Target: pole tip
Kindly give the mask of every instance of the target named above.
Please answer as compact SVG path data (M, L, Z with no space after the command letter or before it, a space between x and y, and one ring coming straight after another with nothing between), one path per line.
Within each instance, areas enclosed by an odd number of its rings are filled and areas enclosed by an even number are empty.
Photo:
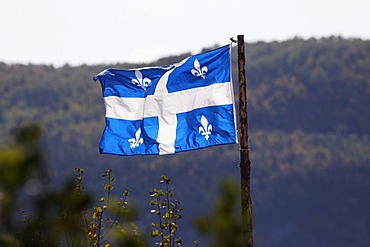
M231 36L230 41L233 43L237 43L237 39L236 41L233 36L232 38Z

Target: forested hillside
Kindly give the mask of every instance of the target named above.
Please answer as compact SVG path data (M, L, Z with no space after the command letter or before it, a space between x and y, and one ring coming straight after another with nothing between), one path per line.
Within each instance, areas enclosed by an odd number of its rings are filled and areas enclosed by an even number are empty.
M248 86L248 105L252 170L252 197L254 209L255 247L286 246L370 246L370 237L367 229L370 223L370 179L370 47L370 41L337 37L325 38L304 40L298 38L282 42L262 42L246 44L246 66ZM120 64L68 66L56 67L46 65L0 64L0 145L5 145L14 128L24 123L33 122L40 124L43 130L43 142L50 166L50 179L56 183L73 174L74 167L84 167L89 184L85 186L91 190L101 186L95 182L105 169L112 167L119 185L132 188L134 198L145 214L149 200L148 193L162 173L172 178L172 184L184 208L184 218L179 230L190 247L198 235L191 230L193 218L209 210L216 195L217 181L229 177L239 179L239 151L237 145L228 145L162 157L126 157L99 155L98 145L104 126L104 109L100 84L92 82L92 77L104 69L112 67L127 68L170 64L179 61L190 54L183 54L160 59L150 64ZM236 51L233 49L233 77L235 86L237 82Z

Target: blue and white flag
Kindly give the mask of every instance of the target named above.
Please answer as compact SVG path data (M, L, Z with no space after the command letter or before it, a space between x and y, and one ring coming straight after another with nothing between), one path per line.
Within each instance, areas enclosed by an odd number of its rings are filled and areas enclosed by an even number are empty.
M203 148L215 145L237 143L233 92L230 73L230 44L211 51L189 57L177 64L160 67L139 68L130 70L112 69L104 70L93 78L94 82L99 79L102 86L106 112L106 126L99 146L101 153L121 155L171 154L179 152Z

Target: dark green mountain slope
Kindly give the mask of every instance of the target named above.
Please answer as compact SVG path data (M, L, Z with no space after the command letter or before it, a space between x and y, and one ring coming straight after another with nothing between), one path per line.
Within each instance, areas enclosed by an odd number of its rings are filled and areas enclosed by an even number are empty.
M364 99L370 93L370 41L346 40L340 38L319 39L312 39L305 41L297 39L279 43L279 42L254 44L247 48L248 54L248 76L249 80L251 116L255 122L256 128L277 129L288 131L295 129L301 129L307 132L331 132L369 134L370 128L368 121L370 114L368 107L368 100Z

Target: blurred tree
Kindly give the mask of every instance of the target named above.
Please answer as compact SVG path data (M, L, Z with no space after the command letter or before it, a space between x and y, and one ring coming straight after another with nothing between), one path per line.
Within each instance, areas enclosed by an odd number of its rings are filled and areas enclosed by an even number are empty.
M30 246L41 247L64 246L110 246L110 243L126 243L130 246L146 246L146 240L137 229L134 223L138 212L127 208L127 197L129 193L127 190L123 193L123 197L118 199L112 198L110 194L113 189L113 183L114 179L111 175L112 169L107 170L103 176L108 182L103 184L108 196L100 198L101 206L91 206L91 196L83 191L83 169L76 169L77 175L75 181L68 180L58 188L50 187L47 178L47 171L40 143L41 129L37 124L29 124L21 127L15 131L13 143L0 149L0 246L5 247ZM90 215L89 208L93 208Z
M210 247L240 247L245 245L242 242L242 225L241 212L239 200L240 191L239 186L235 181L229 180L225 180L220 183L219 186L220 195L216 201L214 211L207 215L199 217L196 222L196 227L200 233L210 237Z

